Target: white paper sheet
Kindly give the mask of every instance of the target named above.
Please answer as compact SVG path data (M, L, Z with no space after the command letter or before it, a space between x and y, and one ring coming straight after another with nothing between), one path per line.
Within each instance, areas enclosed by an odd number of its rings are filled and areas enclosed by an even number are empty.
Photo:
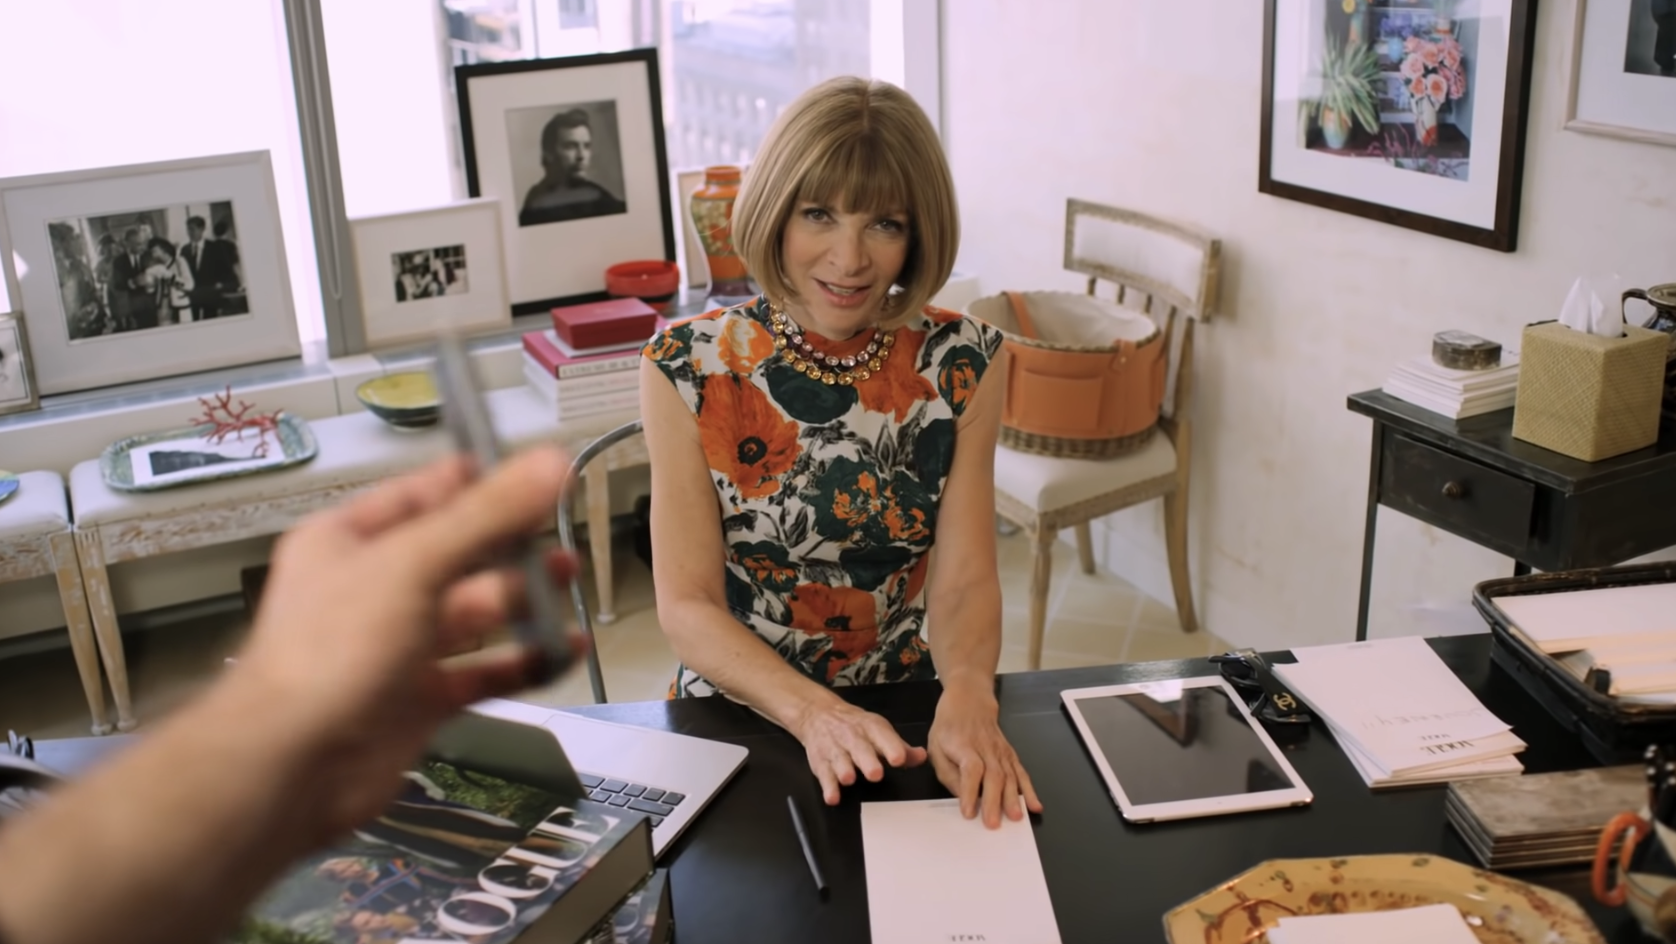
M1359 913L1286 917L1279 918L1278 927L1269 931L1267 936L1271 944L1410 944L1421 940L1429 944L1477 944L1477 938L1456 907L1448 903L1397 910Z
M980 818L963 819L957 799L863 803L861 814L871 939L876 944L945 944L949 941L982 941L986 944L1059 944L1060 938L1030 822L1005 819L998 830L987 829Z
M1648 639L1676 640L1676 583L1667 583L1591 589L1495 598L1496 606L1545 653L1572 651L1602 642Z

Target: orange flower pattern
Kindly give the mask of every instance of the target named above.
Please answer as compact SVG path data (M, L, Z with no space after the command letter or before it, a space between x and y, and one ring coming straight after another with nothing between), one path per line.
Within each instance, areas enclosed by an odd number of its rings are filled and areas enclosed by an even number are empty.
M702 445L711 469L734 483L739 497L747 499L772 495L780 489L780 477L790 469L799 452L797 423L784 417L761 388L736 376L717 376L707 385L697 415Z
M1002 342L998 330L958 313L930 307L896 331L895 347L883 370L851 386L829 385L793 370L776 354L764 299L690 319L650 340L642 352L672 382L694 413L722 513L727 601L730 611L807 677L832 686L936 677L922 629L929 553L935 538L938 507L953 456L956 421ZM713 694L715 686L683 665L671 688L672 697Z

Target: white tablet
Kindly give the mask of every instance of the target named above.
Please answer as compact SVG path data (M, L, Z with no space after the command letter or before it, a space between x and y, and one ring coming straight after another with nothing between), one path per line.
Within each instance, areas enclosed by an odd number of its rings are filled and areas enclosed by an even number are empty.
M1214 676L1067 690L1061 694L1066 709L1125 820L1137 823L1303 805L1312 802L1312 793L1226 681Z

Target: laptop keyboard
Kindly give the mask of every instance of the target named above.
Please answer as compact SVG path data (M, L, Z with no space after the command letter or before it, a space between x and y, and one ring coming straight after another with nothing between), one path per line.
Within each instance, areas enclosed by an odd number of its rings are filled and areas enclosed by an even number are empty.
M661 826L664 821L686 797L682 794L640 784L582 772L578 772L579 779L589 791L589 799L601 803L633 810L647 814L654 828Z

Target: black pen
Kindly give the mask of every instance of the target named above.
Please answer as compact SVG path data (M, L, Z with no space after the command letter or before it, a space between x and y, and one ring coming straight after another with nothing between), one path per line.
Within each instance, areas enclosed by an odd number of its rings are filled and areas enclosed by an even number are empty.
M787 802L794 828L803 851L809 869L819 893L825 893L828 886L815 856L805 824L793 797L788 795Z

